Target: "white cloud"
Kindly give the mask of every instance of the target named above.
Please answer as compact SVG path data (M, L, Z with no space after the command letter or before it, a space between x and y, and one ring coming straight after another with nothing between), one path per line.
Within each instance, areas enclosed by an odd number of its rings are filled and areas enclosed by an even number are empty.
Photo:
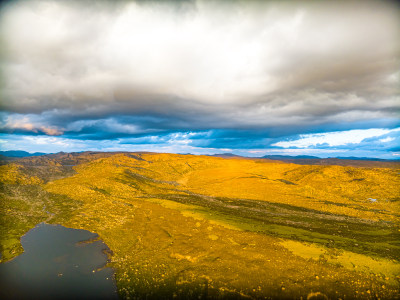
M381 142L384 143L390 142L395 140L395 138L391 137L387 137L383 139L378 140Z
M198 121L202 126L230 127L251 126L278 126L287 122L291 124L319 123L337 118L347 122L380 118L392 118L400 103L395 96L398 89L398 69L394 61L398 58L400 27L395 8L388 3L366 2L362 7L351 2L338 5L326 2L319 4L303 3L287 5L276 2L242 2L224 5L206 1L196 1L192 8L178 12L168 5L140 4L129 1L120 1L113 5L106 1L91 5L84 1L34 1L19 1L5 9L1 16L0 34L4 43L2 69L5 81L2 91L5 106L8 110L29 113L38 113L54 109L69 109L71 115L85 111L100 119L111 110L118 108L127 114L156 113L194 115L189 123Z
M371 128L373 129L357 130L353 130L337 132L329 132L317 134L308 134L300 135L299 139L287 141L282 141L272 144L272 146L287 148L295 147L300 148L306 148L314 146L323 145L327 145L328 147L339 146L350 144L359 144L364 140L368 138L377 137L393 132L400 131L400 128L394 129L387 129ZM393 139L389 137L385 139L385 143L386 142L393 140Z
M62 151L74 152L86 150L87 151L147 151L177 153L208 154L223 153L230 152L238 155L259 157L266 155L312 155L320 157L354 156L363 157L377 157L390 159L397 158L400 154L397 152L391 152L376 150L360 150L356 147L352 149L278 149L274 148L270 149L235 149L208 147L196 147L183 143L179 143L179 140L161 139L157 138L156 144L150 139L146 142L140 139L135 144L132 138L113 140L85 140L69 139L61 137L56 137L13 135L1 135L0 146L0 150L13 150L17 149L32 152L43 152L52 153Z

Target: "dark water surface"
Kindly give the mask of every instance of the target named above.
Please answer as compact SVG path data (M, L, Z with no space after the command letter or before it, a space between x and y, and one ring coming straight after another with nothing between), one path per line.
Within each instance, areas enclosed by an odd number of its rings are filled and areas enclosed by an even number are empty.
M96 238L98 235L85 230L78 230L64 227L60 225L52 225L40 223L21 238L21 243L24 249L24 253L9 262L0 264L0 299L117 299L116 287L113 277L113 270L109 268L101 268L107 263L107 256L104 252L109 248L100 240L92 242L77 243Z

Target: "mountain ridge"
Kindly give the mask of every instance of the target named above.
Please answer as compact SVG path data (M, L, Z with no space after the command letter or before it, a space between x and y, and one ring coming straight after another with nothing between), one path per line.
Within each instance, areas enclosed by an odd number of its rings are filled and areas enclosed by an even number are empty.
M0 155L7 157L18 157L16 158L24 157L37 156L46 155L50 153L36 152L33 153L21 150L9 150L7 151L0 151Z
M203 155L216 157L229 158L233 157L244 158L262 158L274 160L301 159L317 159L321 160L326 159L356 160L383 161L400 161L400 159L385 159L373 157L364 157L350 156L346 157L342 156L322 158L317 156L307 155L267 155L260 157L245 156L231 153L227 153L207 154L201 154L183 153L180 155ZM22 150L8 150L4 151L0 151L0 156L16 158L21 158L26 157L48 155L62 154L85 153L112 153L116 154L121 153L163 153L161 152L135 151L89 151L91 150L80 151L66 152L62 151L54 153L36 152L29 152Z

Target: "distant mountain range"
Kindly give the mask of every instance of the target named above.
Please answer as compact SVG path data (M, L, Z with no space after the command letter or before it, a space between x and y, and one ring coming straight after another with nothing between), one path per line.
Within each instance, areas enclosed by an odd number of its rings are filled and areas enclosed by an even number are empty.
M314 156L300 155L296 156L282 155L268 155L261 157L263 158L275 160L290 159L320 159L322 158Z
M18 158L35 156L39 156L49 154L40 152L30 153L25 151L17 150L11 150L9 151L0 151L0 155L8 157L13 157Z
M338 157L322 158L314 156L300 155L296 156L282 155L268 155L261 157L263 158L275 160L279 160L296 159L333 159L352 160L359 160L378 161L393 161L391 160L383 159L367 157L356 157L352 156L348 157Z
M245 158L247 157L237 155L230 153L221 153L223 154L218 154L208 155L211 156L215 157L228 158L232 158L236 157L241 158Z
M290 160L334 160L338 159L345 160L357 160L378 161L398 161L396 160L392 160L376 158L366 157L353 157L355 156L347 157L337 157L323 158L315 156L303 155L292 156L288 155L264 155L266 156L259 157L257 157L262 159L279 160L285 160L283 161ZM221 153L223 154L219 154L209 155L214 157L231 158L237 157L238 158L249 158L245 156L242 156L230 153Z
M247 157L229 153L218 154L209 155L207 156L218 157L229 159L265 159L297 164L304 165L336 165L362 167L390 167L394 164L398 164L400 160L398 159L391 160L365 157L341 157L321 158L316 156L302 155L293 156L287 155L268 155L261 157ZM119 153L122 153L133 156L134 152L97 152L87 151L71 153L60 152L51 154L39 152L31 153L19 150L11 150L9 151L0 151L0 158L2 162L1 164L30 157L39 157L44 156L57 159L65 163L66 160L70 161L70 164L73 165L77 163L75 157L82 154L95 154L98 158L105 157Z
M252 159L264 159L278 161L288 163L292 163L302 165L337 165L342 166L365 167L385 167L389 168L394 167L398 167L400 160L396 159L391 160L375 158L363 157L341 157L321 158L316 156L302 155L293 156L287 155L268 155L261 157L244 157L240 156L230 153L224 153L222 154L215 154L209 156L219 157L229 159L233 158Z

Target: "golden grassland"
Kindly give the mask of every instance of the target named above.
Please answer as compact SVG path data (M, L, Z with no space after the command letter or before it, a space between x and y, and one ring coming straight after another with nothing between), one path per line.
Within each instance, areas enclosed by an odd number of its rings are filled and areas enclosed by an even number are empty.
M68 156L68 162L55 156L16 162L0 166L0 180L2 184L1 249L3 261L9 260L22 252L18 239L38 222L58 223L71 228L80 228L96 232L113 251L109 265L114 268L119 295L124 299L195 298L343 298L393 299L399 296L400 276L400 190L399 168L381 168L298 165L266 160L228 159L204 156L142 153L101 155L87 154ZM71 169L71 160L76 165Z

